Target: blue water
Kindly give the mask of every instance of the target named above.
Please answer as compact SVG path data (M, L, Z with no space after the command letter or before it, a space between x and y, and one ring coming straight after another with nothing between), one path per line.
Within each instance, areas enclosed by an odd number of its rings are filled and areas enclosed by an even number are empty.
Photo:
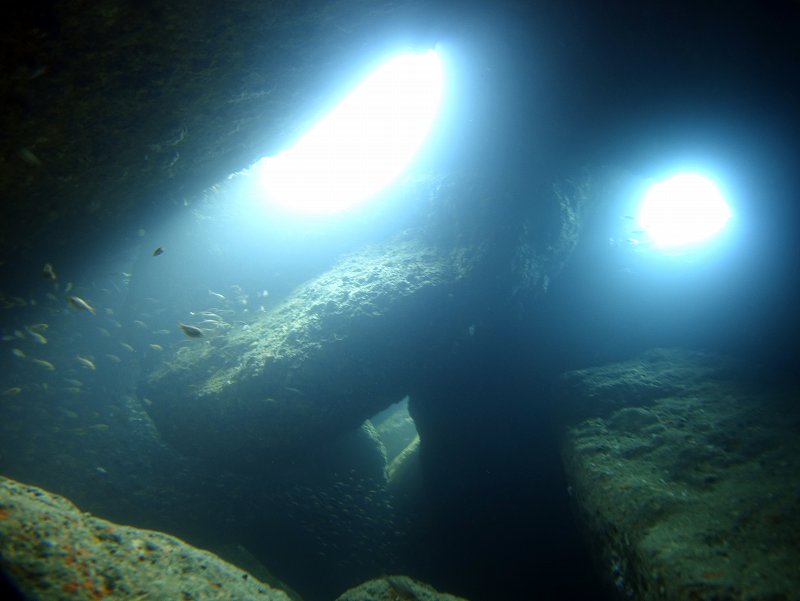
M798 212L796 175L797 125L783 68L736 45L749 26L730 15L683 13L615 3L608 8L508 7L508 13L475 7L455 12L444 2L436 15L455 70L446 113L422 156L395 186L357 212L309 222L261 207L244 174L223 180L199 194L142 200L140 208L82 236L84 224L65 225L62 239L38 239L32 251L2 266L0 328L0 473L66 496L84 510L121 523L159 530L221 553L238 544L308 601L332 599L349 587L385 573L403 573L469 599L613 599L573 515L553 412L552 385L563 371L627 359L653 347L683 347L721 353L768 367L773 379L796 372ZM412 342L389 362L402 367L417 355L429 358L375 412L409 395L408 409L421 438L419 475L425 493L401 495L387 483L382 456L364 446L359 427L372 414L349 414L350 427L273 454L188 453L154 415L147 380L204 348L226 366L239 360L225 353L228 337L248 332L291 299L296 288L333 270L343 255L405 237L436 249L458 266L457 254L478 257L467 278L443 283L453 302L420 306L385 319ZM625 245L628 191L683 162L704 165L725 177L736 217L724 245L693 256L668 256ZM552 191L555 183L576 199L575 182L593 182L580 212L561 213ZM188 362L186 380L206 380L205 364ZM160 391L191 402L191 386ZM304 394L302 381L286 383L287 396ZM187 337L179 323L202 328L202 338ZM70 306L69 295L83 299L95 312ZM520 267L523 249L543 263ZM300 110L312 113L324 100L312 97ZM754 44L770 37L760 29L747 38ZM377 355L391 347L389 339L371 349Z

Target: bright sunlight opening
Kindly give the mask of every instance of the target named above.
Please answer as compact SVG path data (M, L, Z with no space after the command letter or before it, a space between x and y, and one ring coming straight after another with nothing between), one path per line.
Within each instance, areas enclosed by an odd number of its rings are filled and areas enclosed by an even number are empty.
M714 182L703 176L695 174L680 174L653 185L646 193L641 206L638 221L640 228L646 232L656 248L673 249L695 245L711 238L723 230L731 216L731 211L721 192Z
M273 157L264 158L255 165L261 191L270 204L291 212L317 215L338 213L359 205L384 188L402 173L422 145L437 115L443 92L443 70L440 58L434 50L423 54L402 54L389 60L377 69L291 148Z

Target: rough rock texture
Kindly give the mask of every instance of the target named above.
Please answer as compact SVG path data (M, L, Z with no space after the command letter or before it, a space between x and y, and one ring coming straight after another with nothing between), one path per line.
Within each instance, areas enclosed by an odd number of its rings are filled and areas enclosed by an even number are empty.
M564 455L573 495L608 580L622 597L644 600L795 600L800 589L800 441L797 437L800 417L790 390L755 388L747 379L749 368L715 356L679 350L652 350L634 361L567 373L560 388L565 422Z
M405 576L397 575L392 575L369 581L349 590L338 597L336 601L396 601L400 600L417 601L459 601L463 598L444 593L440 593L431 587Z
M258 581L245 572L205 551L194 548L175 538L162 533L122 526L84 514L67 500L37 488L3 478L0 482L0 567L27 598L39 600L73 599L80 600L150 598L157 599L255 599L290 601L290 596Z
M328 272L301 287L283 303L253 323L227 335L221 345L201 344L188 348L152 375L143 392L153 403L148 409L163 436L184 451L237 459L297 444L338 430L351 429L377 411L403 397L413 368L419 369L419 349L431 342L432 321L445 313L459 275L446 258L433 249L411 242L398 242L352 254ZM436 337L451 330L440 322Z

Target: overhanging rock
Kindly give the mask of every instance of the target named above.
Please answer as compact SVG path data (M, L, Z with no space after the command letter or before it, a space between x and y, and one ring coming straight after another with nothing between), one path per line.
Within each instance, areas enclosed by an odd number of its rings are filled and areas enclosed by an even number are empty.
M185 347L172 362L151 375L143 393L152 402L148 410L165 438L187 452L240 459L308 444L322 436L358 426L362 420L406 395L410 376L427 358L432 346L451 335L456 319L449 310L459 292L459 283L466 274L444 254L417 241L401 240L351 254L326 273L303 285L278 306L249 325L212 340Z
M576 244L585 196L579 186L555 189L551 197L523 203L509 203L510 191L476 177L445 178L430 187L430 206L418 203L418 226L347 255L326 272L303 284L279 304L246 325L239 324L221 334L194 340L148 377L141 390L157 428L168 442L186 453L234 463L259 462L296 449L322 448L333 434L354 429L371 415L412 393L443 360L453 360L462 349L476 344L472 335L476 321L505 319L543 293Z
M747 368L732 361L702 353L658 349L629 362L567 373L562 380L560 399L564 412L564 457L573 497L608 581L622 598L647 600L794 599L800 587L800 514L797 509L800 486L800 440L796 437L800 420L794 396L782 389L755 388L747 378Z

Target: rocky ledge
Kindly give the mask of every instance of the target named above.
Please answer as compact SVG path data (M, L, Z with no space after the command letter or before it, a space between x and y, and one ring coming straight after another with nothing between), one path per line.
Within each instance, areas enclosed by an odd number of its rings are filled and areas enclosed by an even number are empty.
M573 497L606 578L622 599L713 601L744 599L752 601L789 601L800 591L800 451L800 415L791 388L765 377L751 366L699 352L657 349L629 362L565 373L561 387L565 461Z

